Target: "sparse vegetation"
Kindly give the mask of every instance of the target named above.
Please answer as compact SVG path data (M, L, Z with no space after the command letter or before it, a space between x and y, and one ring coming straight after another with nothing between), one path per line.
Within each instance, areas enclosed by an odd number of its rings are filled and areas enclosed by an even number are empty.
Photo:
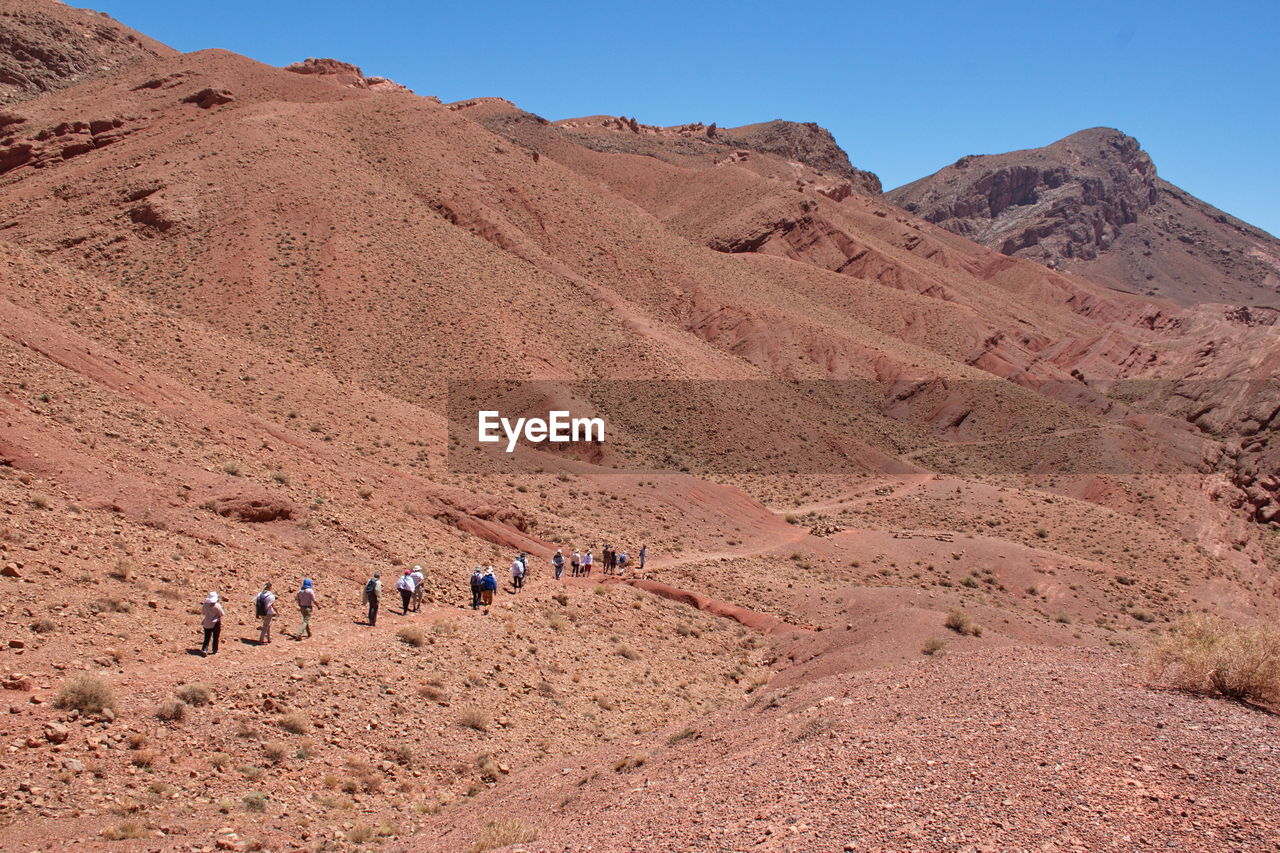
M111 841L134 840L147 837L149 834L145 827L135 821L125 821L115 826L102 829L100 835L104 838Z
M283 715L279 721L279 726L287 732L297 735L305 734L310 728L310 723L307 717L299 711L293 711Z
M937 654L945 648L946 644L945 640L935 636L927 639L922 646L922 653L926 655L932 656Z
M516 819L505 817L491 821L484 826L475 842L470 849L470 853L478 853L515 844L530 843L537 840L538 836L537 830Z
M396 635L399 640L404 643L415 648L423 646L426 642L425 633L422 628L415 626L404 626L399 629Z
M202 683L190 683L179 687L174 691L177 698L193 706L201 706L209 704L212 700L214 693L212 686Z
M1280 701L1280 629L1270 626L1232 626L1215 617L1200 615L1186 618L1157 643L1150 654L1155 676L1166 679L1174 686L1189 692L1221 696L1239 701L1255 703L1270 703Z
M955 608L948 613L944 623L945 627L962 635L980 636L982 632L981 626L977 624L967 612L960 608Z
M60 708L77 710L83 713L99 713L105 709L114 709L115 705L114 693L108 684L100 677L90 673L81 673L63 683L55 700L55 705Z
M179 699L172 699L163 701L157 705L155 712L155 716L162 721L171 722L179 722L184 718L188 705Z
M473 706L464 709L459 713L458 722L461 726L482 732L487 731L489 723L488 715L481 709Z
M241 801L246 811L259 813L266 811L267 802L267 798L265 794L257 791L251 791L246 793L242 796Z

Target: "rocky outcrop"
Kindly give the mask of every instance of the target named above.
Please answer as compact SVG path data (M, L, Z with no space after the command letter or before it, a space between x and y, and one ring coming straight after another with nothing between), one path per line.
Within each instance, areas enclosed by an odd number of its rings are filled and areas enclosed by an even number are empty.
M227 89L215 88L204 88L181 99L183 103L194 103L202 109L209 109L213 107L231 102L235 100L234 94Z
M172 55L174 51L125 27L103 13L74 8L49 0L0 0L0 104L14 103L69 86L85 78L156 56Z
M1137 140L1109 127L1078 132L1046 147L993 155L967 155L935 174L890 191L885 196L909 212L1008 255L1028 258L1056 268L1092 277L1118 289L1169 298L1187 304L1210 302L1263 305L1280 303L1280 240L1233 218L1160 179L1152 161Z
M376 76L365 76L359 66L331 58L307 58L301 62L293 63L285 67L286 71L306 75L315 75L330 78L346 87L386 92L411 92L411 90L387 78Z
M887 193L889 198L914 214L1007 254L1033 258L1053 267L1070 258L1094 259L1114 242L1121 230L1157 202L1156 171L1150 158L1135 139L1112 129L1098 128L1077 133L1046 148L1001 155L963 157L937 174Z
M222 516L250 523L262 523L296 518L297 508L289 502L274 496L234 494L216 498L208 503L208 508Z
M62 122L39 130L26 136L12 135L0 137L0 175L22 166L42 168L115 143L142 126L138 119L118 116L109 116ZM15 120L9 123L9 130L21 129L30 132L26 120L12 115Z
M864 194L879 195L882 190L880 179L873 173L855 168L846 153L836 142L830 131L812 122L800 123L777 119L764 123L720 130L714 135L730 144L760 152L779 156L805 164L822 172L844 178Z

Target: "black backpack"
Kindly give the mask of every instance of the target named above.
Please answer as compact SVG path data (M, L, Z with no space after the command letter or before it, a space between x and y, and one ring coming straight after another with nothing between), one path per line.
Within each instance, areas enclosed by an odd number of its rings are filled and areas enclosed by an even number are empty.
M372 578L367 581L365 588L365 598L368 600L372 600L375 596L377 580Z
M260 618L266 616L266 610L264 598L264 594L260 593L255 599L255 615Z

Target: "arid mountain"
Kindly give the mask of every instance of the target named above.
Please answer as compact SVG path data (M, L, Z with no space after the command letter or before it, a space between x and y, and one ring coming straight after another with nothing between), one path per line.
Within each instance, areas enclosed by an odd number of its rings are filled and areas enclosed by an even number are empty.
M1078 132L1046 147L993 155L967 155L939 172L888 192L885 197L912 213L1008 255L1034 259L1053 268L1080 274L1129 292L1164 298L1188 305L1205 302L1280 307L1280 240L1203 202L1157 176L1155 164L1135 139L1107 127Z
M0 714L0 849L350 849L373 842L408 851L494 849L507 845L796 850L924 845L1096 846L1116 827L1146 846L1215 834L1262 848L1272 837L1278 796L1265 743L1275 726L1260 712L1151 688L1136 657L1189 610L1252 623L1276 617L1279 514L1274 376L1280 356L1274 312L1149 299L980 245L893 206L814 125L652 128L620 118L548 121L495 97L444 104L327 58L276 69L221 50L147 58L15 105L0 150L0 655L8 714ZM517 381L512 415L563 405L607 413L610 440L570 454L523 448L509 459L470 456L464 438L480 384ZM612 545L649 554L643 573L552 579L550 555ZM492 607L471 609L467 579L474 565L495 565L505 582L517 548L530 554L531 577L521 592L506 584ZM220 654L200 655L200 605L211 589L227 604ZM281 595L274 642L259 645L252 600L268 579ZM320 591L313 638L298 641L293 593L304 576ZM427 574L422 612L400 614L393 581L416 564ZM75 678L116 691L110 713L58 695ZM378 569L386 591L377 627L365 625L360 590Z
M0 0L0 107L68 86L89 77L148 58L175 55L173 50L120 24L103 13L70 7L56 0Z

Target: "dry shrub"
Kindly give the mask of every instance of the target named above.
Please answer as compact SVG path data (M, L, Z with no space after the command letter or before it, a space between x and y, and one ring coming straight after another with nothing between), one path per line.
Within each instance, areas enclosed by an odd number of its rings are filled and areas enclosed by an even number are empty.
M128 582L132 580L134 575L133 568L129 561L122 558L117 560L113 567L106 572L110 578L123 582Z
M131 840L145 838L149 834L145 827L134 821L125 821L115 826L104 828L99 834L104 838L112 841Z
M299 735L307 733L310 728L310 723L307 717L300 712L294 711L285 714L280 718L279 723L280 727L289 733Z
M135 751L131 759L131 764L136 767L143 768L151 768L159 759L159 755L156 751L147 749Z
M289 746L283 742L279 741L272 741L263 745L263 751L266 758L273 763L279 763L285 760L290 751Z
M267 798L265 794L257 791L251 791L244 794L241 799L244 807L246 811L255 812L263 812L266 810Z
M922 649L923 654L932 656L943 650L946 644L945 640L938 637L931 637L924 642Z
M115 697L110 687L102 678L90 673L81 673L64 682L55 700L55 705L60 708L77 710L83 713L98 713L106 709L115 707Z
M188 707L186 703L178 699L170 699L162 702L158 704L155 710L155 714L158 719L168 722L180 722L184 717Z
M1270 626L1231 626L1214 617L1200 615L1187 618L1160 640L1150 654L1156 676L1167 679L1174 687L1190 692L1221 696L1241 701L1263 704L1280 701L1280 629Z
M447 702L449 698L448 692L443 689L443 685L437 681L428 681L417 688L418 695L424 699L435 702Z
M57 628L56 623L50 619L45 617L41 617L34 620L29 627L31 631L38 634L44 634L54 632Z
M424 645L425 641L425 634L422 628L414 626L405 626L398 630L396 635L399 640L413 647L420 647Z
M945 627L963 635L981 636L983 630L962 608L955 608L949 612L944 623Z
M94 613L103 613L107 612L116 613L129 613L133 611L133 606L131 602L121 599L113 597L93 600L89 605L90 610Z
M342 789L347 793L356 793L362 790L367 793L377 793L382 789L383 777L381 771L362 759L351 759L347 765L347 778L342 784Z
M407 768L413 765L415 756L411 747L404 744L400 744L388 747L386 752L388 760Z
M209 704L212 700L214 693L212 686L202 683L191 683L178 687L174 694L181 700L192 706L200 706Z
M470 853L478 853L515 844L530 843L537 840L538 836L537 830L514 818L500 818L485 824L476 841L470 849Z
M462 710L459 715L458 722L462 726L483 732L487 730L489 722L487 714L481 709L474 707L469 707Z

